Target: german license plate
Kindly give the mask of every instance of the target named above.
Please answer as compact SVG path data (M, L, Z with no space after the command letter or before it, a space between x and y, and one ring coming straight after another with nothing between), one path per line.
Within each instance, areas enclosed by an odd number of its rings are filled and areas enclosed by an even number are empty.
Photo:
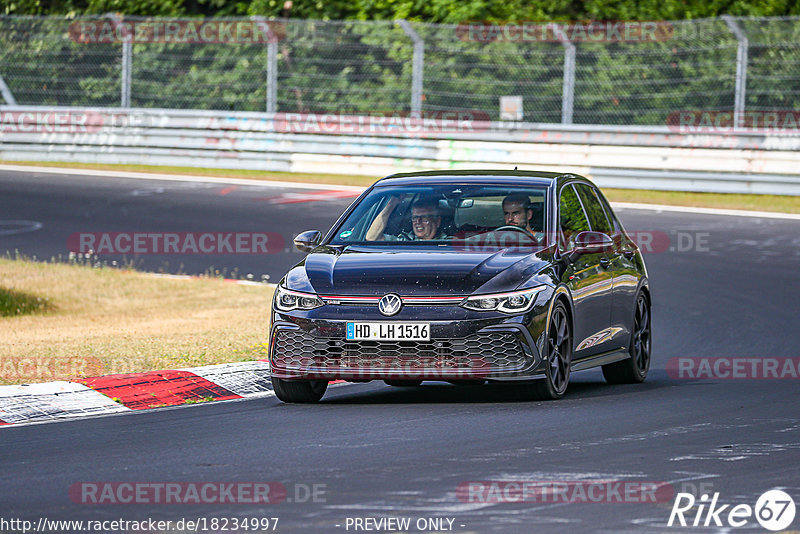
M376 340L399 341L403 340L420 341L430 341L430 323L404 323L348 322L346 326L346 340Z

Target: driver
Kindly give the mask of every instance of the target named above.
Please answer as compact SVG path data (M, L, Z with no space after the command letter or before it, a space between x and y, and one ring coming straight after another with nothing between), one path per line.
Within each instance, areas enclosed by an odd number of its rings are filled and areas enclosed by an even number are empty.
M505 221L506 225L519 227L533 235L534 231L531 227L531 220L533 217L533 210L531 206L530 198L526 195L521 193L512 193L505 197L502 204Z
M411 218L413 235L406 236L412 240L439 240L447 238L439 229L442 220L437 201L426 199L419 199L412 204L412 214Z
M442 219L437 200L424 198L420 198L413 202L411 209L411 232L404 231L397 235L392 235L384 233L391 213L400 202L401 198L393 196L368 229L365 239L369 241L381 240L386 241L433 240L443 240L448 238L446 234L440 230Z

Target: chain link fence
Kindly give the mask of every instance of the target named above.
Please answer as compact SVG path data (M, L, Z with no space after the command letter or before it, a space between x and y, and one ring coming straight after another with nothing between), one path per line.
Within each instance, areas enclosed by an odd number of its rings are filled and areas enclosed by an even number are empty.
M644 37L573 24L492 25L475 23L448 25L394 22L275 20L244 19L182 20L107 16L75 19L47 17L0 17L0 101L8 105L86 106L354 114L461 111L478 112L494 120L523 120L527 122L624 125L665 125L676 112L704 110L800 110L800 18L733 18L635 24L655 32ZM501 114L501 101L513 104Z

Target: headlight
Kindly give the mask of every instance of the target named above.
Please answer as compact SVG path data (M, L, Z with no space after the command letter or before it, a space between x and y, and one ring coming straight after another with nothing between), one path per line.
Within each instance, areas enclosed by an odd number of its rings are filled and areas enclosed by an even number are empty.
M498 311L511 314L522 313L529 311L533 305L537 293L544 289L544 285L539 287L518 291L494 294L473 296L467 298L460 306L471 310L484 311Z
M303 310L310 310L324 305L324 302L314 294L294 291L289 290L279 286L276 290L275 304L278 310L284 311L288 311L296 309Z

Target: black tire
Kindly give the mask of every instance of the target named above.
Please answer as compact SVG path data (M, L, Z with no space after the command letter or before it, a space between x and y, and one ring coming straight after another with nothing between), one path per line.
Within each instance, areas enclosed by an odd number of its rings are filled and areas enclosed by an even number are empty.
M629 352L631 356L621 361L602 366L602 370L605 380L610 384L623 384L640 383L645 381L649 368L651 356L651 317L649 301L644 293L640 293L637 297Z
M409 380L395 379L384 380L385 384L396 387L416 387L421 385L422 380L415 380L407 379Z
M322 398L327 388L328 384L328 380L298 381L285 380L273 377L271 379L274 391L278 399L286 403L316 403Z
M555 304L553 308L547 333L546 348L546 360L545 377L532 383L531 387L533 395L540 400L555 400L563 397L569 384L572 350L571 327L568 313L564 304L560 301Z

